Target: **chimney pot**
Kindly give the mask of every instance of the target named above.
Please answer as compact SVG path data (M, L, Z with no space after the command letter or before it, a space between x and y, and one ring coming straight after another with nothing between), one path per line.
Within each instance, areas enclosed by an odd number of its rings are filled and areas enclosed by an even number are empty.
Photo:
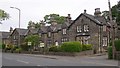
M84 12L85 14L87 10L85 8Z

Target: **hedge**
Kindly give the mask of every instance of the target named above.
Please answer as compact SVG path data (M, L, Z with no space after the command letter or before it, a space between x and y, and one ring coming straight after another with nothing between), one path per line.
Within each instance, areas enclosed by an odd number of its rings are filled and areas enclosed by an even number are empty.
M67 52L78 52L82 51L82 46L80 42L75 42L77 41L73 42L65 42L61 45L60 49L62 50L60 51Z
M58 46L51 46L49 49L50 52L59 52L60 51L60 47Z
M116 51L120 51L120 40L115 40L114 42L116 50ZM110 41L109 46L112 46L112 42L111 43Z
M112 46L109 46L108 49L108 59L113 59L112 52Z
M83 45L82 46L82 51L91 50L92 50L92 45L90 44L85 44Z
M120 40L115 40L115 45L116 51L120 51Z

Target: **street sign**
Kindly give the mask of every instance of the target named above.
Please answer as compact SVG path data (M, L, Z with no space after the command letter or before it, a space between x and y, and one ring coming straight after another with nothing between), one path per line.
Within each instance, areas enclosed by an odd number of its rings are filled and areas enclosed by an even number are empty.
M44 47L44 43L40 43L40 47Z
M29 47L31 44L31 42L28 42Z

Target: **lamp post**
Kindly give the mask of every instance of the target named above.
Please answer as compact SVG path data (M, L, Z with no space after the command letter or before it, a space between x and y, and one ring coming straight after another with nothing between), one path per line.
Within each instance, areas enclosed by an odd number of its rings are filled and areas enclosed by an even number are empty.
M112 16L111 7L110 0L108 0L109 10L109 14L111 26L112 39L112 48L113 54L112 52L113 56L113 60L115 57L115 47L114 43L115 39L115 25L113 21Z
M20 22L21 10L18 8L14 7L10 7L10 8L17 9L19 12L19 33L20 33ZM20 47L20 34L19 34L18 40L18 44Z

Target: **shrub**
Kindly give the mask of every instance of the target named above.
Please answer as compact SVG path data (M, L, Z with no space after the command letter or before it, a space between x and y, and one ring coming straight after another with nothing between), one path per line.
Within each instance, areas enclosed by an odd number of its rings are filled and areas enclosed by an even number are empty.
M109 46L108 49L108 59L113 59L112 54L112 46Z
M120 40L115 40L115 45L116 51L120 51Z
M22 50L27 51L28 51L29 47L27 44L28 43L22 43L20 47L21 47Z
M115 40L114 42L116 50L119 51L120 51L120 40ZM112 42L111 43L110 41L109 46L112 46Z
M20 48L16 48L16 50L15 51L19 53L20 53L22 49Z
M60 50L61 49L57 46L53 46L49 48L49 51L54 52L59 52Z
M61 45L60 49L64 52L78 52L82 51L82 46L80 42L65 42Z
M3 44L2 45L2 49L5 49L5 46L7 45Z
M82 46L82 51L91 50L92 50L92 45L90 44L85 44L83 45Z

